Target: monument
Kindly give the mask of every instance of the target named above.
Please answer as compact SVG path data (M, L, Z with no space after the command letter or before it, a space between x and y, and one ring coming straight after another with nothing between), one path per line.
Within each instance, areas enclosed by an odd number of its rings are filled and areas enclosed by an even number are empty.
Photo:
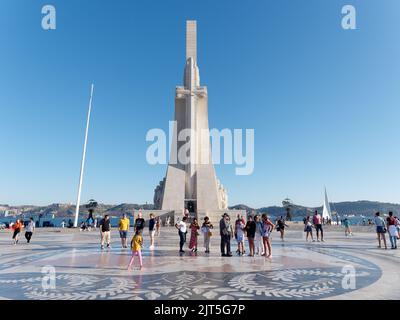
M175 118L171 148L170 160L167 169L166 176L155 189L154 202L156 209L174 211L176 215L180 215L184 212L188 212L193 216L201 217L205 215L212 217L227 211L228 204L226 190L217 178L212 160L208 116L208 98L207 87L200 85L199 69L197 63L197 21L186 21L186 62L184 70L183 86L177 86L175 93ZM184 145L188 145L187 152L187 161L183 161L179 156L180 151ZM188 139L182 141L179 136L188 131Z

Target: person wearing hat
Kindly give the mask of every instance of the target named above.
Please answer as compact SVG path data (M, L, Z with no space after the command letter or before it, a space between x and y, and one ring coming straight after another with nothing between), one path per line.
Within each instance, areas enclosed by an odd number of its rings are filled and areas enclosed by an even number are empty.
M229 215L226 213L224 213L221 219L219 224L220 228L221 244L221 256L226 257L226 256L231 257L232 255L230 245L230 241L233 235L233 229L231 224ZM225 254L225 250L226 248L226 252Z

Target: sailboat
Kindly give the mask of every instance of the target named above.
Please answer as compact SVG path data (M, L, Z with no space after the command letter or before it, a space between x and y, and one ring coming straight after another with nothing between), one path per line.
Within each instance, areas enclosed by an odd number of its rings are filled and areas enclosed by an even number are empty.
M323 207L322 218L326 221L330 220L332 219L332 215L328 199L326 188L325 189L325 195Z

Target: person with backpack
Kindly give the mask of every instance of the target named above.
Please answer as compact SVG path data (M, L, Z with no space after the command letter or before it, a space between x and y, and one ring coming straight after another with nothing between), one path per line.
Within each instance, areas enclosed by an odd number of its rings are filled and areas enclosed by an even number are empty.
M319 237L320 232L321 234L321 241L324 242L324 238L322 224L322 218L320 214L319 214L317 210L315 210L315 213L313 217L313 223L316 230L317 240L317 242L320 242Z
M393 212L389 212L389 216L387 218L387 223L388 227L389 237L391 244L391 249L397 249L397 240L399 236L399 235L397 227L397 220L393 216Z
M378 248L381 248L381 241L383 241L385 248L386 250L387 248L386 238L385 235L387 231L386 227L386 223L384 219L380 216L380 212L376 212L375 215L374 222L376 226L376 230L378 241Z
M262 222L262 234L264 249L264 253L261 255L270 258L272 257L272 252L271 241L270 239L271 233L275 227L275 226L270 220L267 215L267 214L263 213L261 218Z

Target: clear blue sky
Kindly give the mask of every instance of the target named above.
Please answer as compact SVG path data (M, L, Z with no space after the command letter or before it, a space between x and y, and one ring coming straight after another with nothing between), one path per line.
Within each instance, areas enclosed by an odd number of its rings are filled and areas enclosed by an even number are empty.
M153 127L167 129L174 112L174 88L181 84L185 57L185 19L198 20L198 60L202 84L208 86L210 126L214 128L255 128L255 170L252 176L236 176L234 165L217 165L217 174L228 190L230 204L244 203L256 207L278 204L287 196L297 203L307 205L322 205L323 185L327 186L331 202L362 199L399 202L400 186L400 126L400 0L301 0L240 1L236 0L94 1L62 0L1 0L0 5L0 122L0 203L19 204L46 204L54 202L75 202L76 196L90 82L96 86L82 200L93 198L104 203L152 203L154 186L165 176L166 166L149 166L146 161L146 132ZM51 3L57 8L57 30L44 32L41 27L41 7ZM342 30L341 25L341 7L351 3L357 8L357 30Z

